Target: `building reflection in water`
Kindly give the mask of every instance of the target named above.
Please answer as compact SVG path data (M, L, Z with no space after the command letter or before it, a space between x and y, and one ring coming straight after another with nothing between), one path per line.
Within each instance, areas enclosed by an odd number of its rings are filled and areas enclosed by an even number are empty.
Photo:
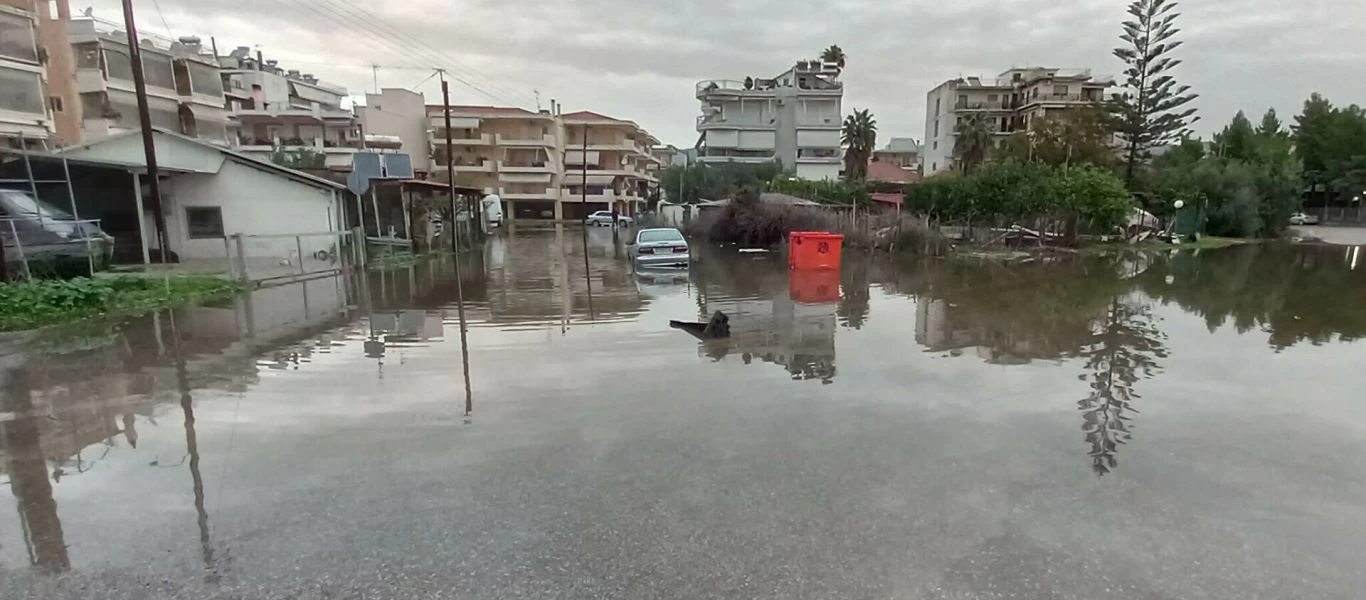
M6 419L0 420L0 436L5 454L4 468L18 509L21 534L31 565L46 572L61 572L71 568L62 527L54 497L37 416L34 411L28 373L23 368L6 368L0 375L3 379L3 411L9 414Z

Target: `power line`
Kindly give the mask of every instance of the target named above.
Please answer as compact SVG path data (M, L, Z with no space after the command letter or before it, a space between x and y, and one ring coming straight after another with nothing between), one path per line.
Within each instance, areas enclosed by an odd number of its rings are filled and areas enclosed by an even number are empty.
M344 12L349 16L355 18L357 23L383 36L397 38L399 43L430 58L436 58L447 66L447 72L454 79L470 87L479 88L460 76L462 74L471 79L482 79L481 85L502 94L520 97L533 102L533 98L525 93L500 84L458 60L390 24L379 16L353 4L337 0L320 0L340 7L339 12ZM452 63L461 68L449 68Z
M420 86L424 83L436 76L441 70L433 70L433 72L417 83L413 85L406 87L411 91L416 91L416 88Z
M169 26L160 6L158 0L153 0L153 4L160 19L168 34L175 40L175 36L173 30Z
M420 50L399 45L386 39L378 32L363 22L350 21L331 12L317 0L299 0L301 6L347 29L356 29L355 33L389 49L388 51L396 56L403 57L409 54L423 54ZM480 87L462 79L457 79L462 83L480 93L496 101L515 104L503 98ZM307 2L316 3L316 8Z

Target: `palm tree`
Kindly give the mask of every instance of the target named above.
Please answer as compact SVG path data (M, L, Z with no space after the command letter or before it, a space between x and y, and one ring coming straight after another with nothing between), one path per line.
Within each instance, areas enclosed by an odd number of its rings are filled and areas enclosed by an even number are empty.
M876 145L877 129L877 123L868 109L856 110L844 120L842 131L842 144L846 147L845 154L845 177L850 180L861 180L866 178L868 161Z
M953 152L956 161L963 174L968 174L979 165L985 162L993 148L993 137L991 128L982 113L973 113L956 127L957 137Z
M820 59L825 62L833 62L837 64L840 69L844 69L846 62L846 56L843 50L837 45L833 44L821 52Z

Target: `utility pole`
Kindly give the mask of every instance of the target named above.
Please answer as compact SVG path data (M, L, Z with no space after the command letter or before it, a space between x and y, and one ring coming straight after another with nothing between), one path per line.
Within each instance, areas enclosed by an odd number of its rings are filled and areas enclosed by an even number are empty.
M460 256L457 245L453 258L456 281L457 303L466 400L466 417L472 413L472 397L468 351L466 318L463 303L463 283L461 275ZM457 224L455 209L455 192L452 132L449 86L443 69L438 69L443 97L445 136L446 158L448 177L448 187L451 197L452 219L452 237L456 236Z
M139 114L140 124L145 154L151 208L154 213L154 221L161 262L165 265L169 250L166 245L166 226L163 212L158 177L159 177L153 130L151 122L139 42L134 19L132 0L122 0L123 12Z

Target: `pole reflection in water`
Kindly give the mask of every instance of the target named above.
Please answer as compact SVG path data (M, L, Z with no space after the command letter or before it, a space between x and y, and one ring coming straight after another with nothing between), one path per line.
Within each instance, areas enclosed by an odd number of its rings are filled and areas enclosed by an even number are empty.
M593 294L590 268L589 263L588 229L589 225L585 224L583 228L582 243L583 241L583 252L585 272L585 280L587 287L588 304L590 321L595 321L596 319L593 303Z
M70 562L55 499L42 449L38 423L34 415L27 370L21 368L14 368L3 371L3 410L12 413L14 417L0 423L0 431L9 459L8 469L11 490L17 500L19 518L31 564L40 570L55 573L69 570Z
M181 349L181 336L172 313L169 313L173 339L172 349L175 354L175 365L176 381L180 405L184 418L185 439L189 463L202 559L208 582L216 582L219 577L216 566L205 505L203 478L200 469L200 457L198 449L193 402L186 365L186 361Z

